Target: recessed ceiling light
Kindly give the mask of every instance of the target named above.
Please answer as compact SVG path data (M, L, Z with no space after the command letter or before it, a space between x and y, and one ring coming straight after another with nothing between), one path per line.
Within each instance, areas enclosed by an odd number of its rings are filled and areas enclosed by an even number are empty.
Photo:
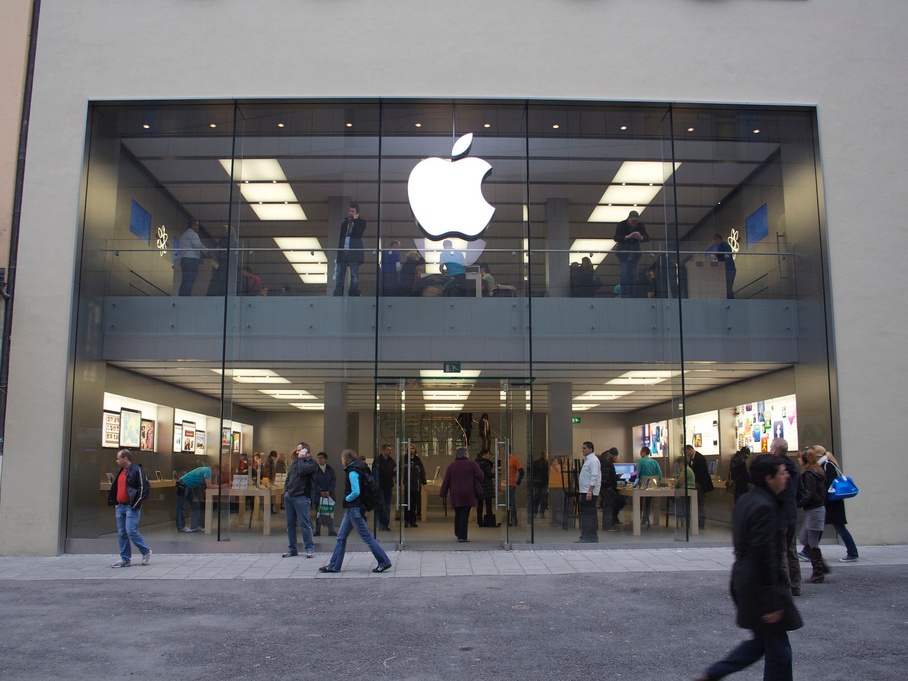
M303 390L259 390L259 392L277 399L313 400L317 398L307 391Z
M558 124L553 124L552 127L554 129L559 129L560 127L560 125Z
M215 123L210 123L209 126L211 128L216 128L217 126L217 124Z
M344 125L348 128L352 128L353 127L353 123L352 122L348 122Z
M285 124L281 122L280 121L277 125L277 127L281 128L285 127Z
M420 128L422 127L422 124L420 123L415 123L415 127Z
M278 203L250 203L250 206L256 214L259 219L263 221L305 221L308 219L302 207L297 203L290 204Z
M754 134L758 134L760 133L760 129L754 129L753 132Z
M688 129L687 127L687 131L689 132L693 132L695 129L693 127L689 127Z
M491 124L490 123L486 123L482 126L485 128L490 128L491 126Z
M627 127L629 126L623 125L621 127L620 125L620 130L625 131L629 128Z
M150 127L150 125L148 124L144 124L141 126L145 129L149 129Z
M301 410L320 411L324 410L324 403L291 403L289 405Z

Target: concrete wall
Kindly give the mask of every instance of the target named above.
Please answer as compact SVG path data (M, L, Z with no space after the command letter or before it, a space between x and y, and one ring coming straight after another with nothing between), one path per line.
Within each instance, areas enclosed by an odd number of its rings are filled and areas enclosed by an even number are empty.
M908 4L886 0L741 0L730 2L695 0L518 3L463 0L459 3L277 0L203 2L122 0L44 0L42 12L24 208L3 489L0 499L0 553L54 553L59 547L59 505L50 502L36 515L29 481L36 467L44 470L47 489L60 489L61 449L65 446L71 309L87 101L95 99L363 96L494 97L810 104L818 106L829 248L843 454L864 493L848 505L856 537L863 542L908 542L908 526L890 522L908 475L892 444L908 356L903 352L906 315L893 311L887 291L904 291L908 278L902 255L885 233L904 219L899 197L908 140L900 131L908 96L904 66L908 50L903 34Z

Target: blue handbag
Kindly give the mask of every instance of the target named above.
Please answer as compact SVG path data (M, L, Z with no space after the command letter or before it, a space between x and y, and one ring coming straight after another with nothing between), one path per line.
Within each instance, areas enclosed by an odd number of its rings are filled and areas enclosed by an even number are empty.
M834 463L833 465L838 474L831 484L827 492L827 501L838 501L854 497L859 493L859 489L851 478L845 475Z

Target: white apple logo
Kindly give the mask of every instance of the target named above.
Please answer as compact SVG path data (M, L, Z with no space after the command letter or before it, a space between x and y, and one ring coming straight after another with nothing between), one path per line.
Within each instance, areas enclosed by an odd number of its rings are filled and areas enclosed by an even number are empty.
M496 209L486 202L482 193L482 182L492 169L490 164L479 158L455 159L468 153L474 136L470 133L458 139L453 146L451 160L434 157L419 162L410 173L408 184L408 192L411 208L421 229L434 240L450 236L459 236L468 240L474 239L484 231Z

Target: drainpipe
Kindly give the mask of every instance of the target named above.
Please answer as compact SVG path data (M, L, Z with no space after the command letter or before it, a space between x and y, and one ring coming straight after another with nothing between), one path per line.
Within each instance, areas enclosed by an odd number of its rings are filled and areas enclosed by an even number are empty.
M0 461L4 450L10 346L20 224L26 153L31 101L34 79L34 73L41 0L33 0L32 6L28 55L24 86L14 193L10 226L10 248L9 263L4 282L0 286L0 296L2 296L2 340L0 340Z

